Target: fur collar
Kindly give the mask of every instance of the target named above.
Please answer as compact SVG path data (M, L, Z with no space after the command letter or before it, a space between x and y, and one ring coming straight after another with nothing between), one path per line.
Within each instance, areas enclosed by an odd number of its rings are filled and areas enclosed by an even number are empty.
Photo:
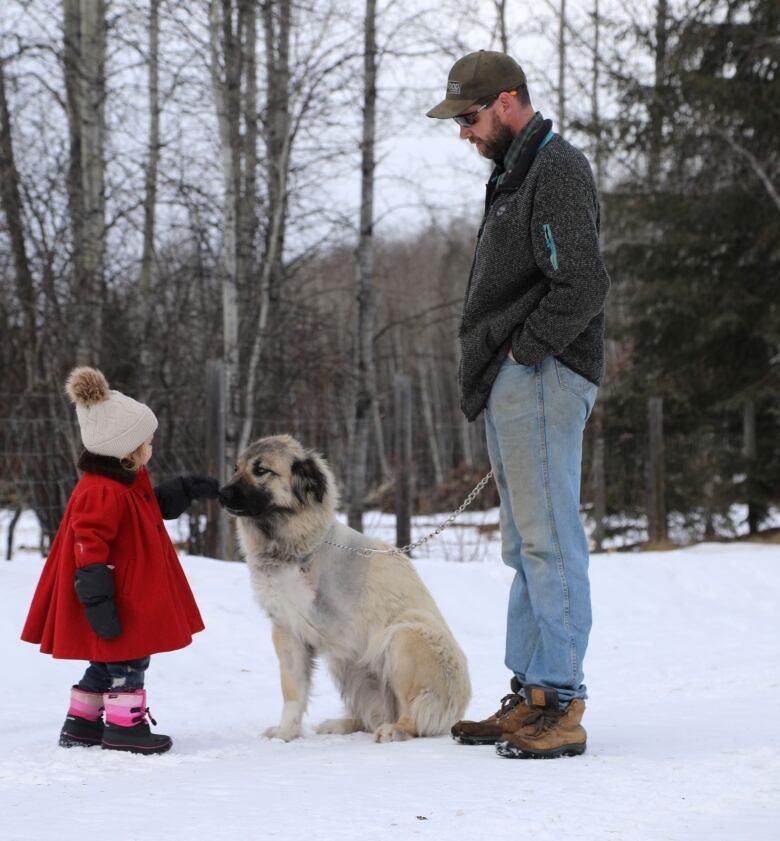
M77 461L77 468L83 472L95 474L114 480L129 486L133 484L137 477L137 473L124 467L118 458L97 454L84 450Z

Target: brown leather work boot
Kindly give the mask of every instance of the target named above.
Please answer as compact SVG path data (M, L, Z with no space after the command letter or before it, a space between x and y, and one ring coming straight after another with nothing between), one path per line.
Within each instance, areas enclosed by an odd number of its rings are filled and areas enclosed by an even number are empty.
M455 723L451 729L452 737L460 743L469 745L482 744L493 744L518 730L522 722L529 715L530 710L525 701L519 693L522 686L514 676L510 684L512 691L501 700L501 707L495 714L481 721L462 720Z
M499 755L506 758L540 759L579 755L585 752L587 735L580 723L585 710L585 704L582 699L574 698L563 711L559 707L557 690L536 686L526 686L525 690L530 702L531 711L525 721L518 730L496 745L496 750Z

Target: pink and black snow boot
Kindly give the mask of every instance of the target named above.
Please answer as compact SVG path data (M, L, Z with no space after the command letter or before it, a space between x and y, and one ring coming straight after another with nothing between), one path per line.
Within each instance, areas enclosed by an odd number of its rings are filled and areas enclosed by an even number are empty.
M103 693L82 690L77 686L72 686L70 694L70 705L65 722L60 732L59 745L68 748L76 746L95 746L101 744L104 728L103 718L101 714L103 710Z
M132 692L110 692L103 695L106 718L102 739L102 748L145 754L154 754L166 752L172 745L172 740L167 735L151 734L147 718L156 725L146 706L146 692L143 688Z

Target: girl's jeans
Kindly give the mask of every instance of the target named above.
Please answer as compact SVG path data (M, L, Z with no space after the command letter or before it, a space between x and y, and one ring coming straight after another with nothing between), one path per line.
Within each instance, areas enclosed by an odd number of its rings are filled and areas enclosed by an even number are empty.
M591 627L591 608L588 572L588 544L579 512L583 428L596 400L597 387L551 356L534 366L524 366L507 358L494 382L487 405L486 420L488 450L500 497L500 523L503 561L516 571L509 595L505 663L522 683L556 688L562 707L575 697L586 697L582 666Z
M110 691L131 692L143 688L145 672L150 663L150 656L141 659L117 662L109 662L105 663L92 661L78 684L79 688L86 691L105 693Z

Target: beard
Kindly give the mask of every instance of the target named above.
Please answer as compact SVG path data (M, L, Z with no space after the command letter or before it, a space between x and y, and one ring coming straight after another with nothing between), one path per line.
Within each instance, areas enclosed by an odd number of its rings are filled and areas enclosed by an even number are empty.
M486 158L496 163L501 163L505 155L515 138L510 129L498 120L495 115L491 113L492 123L492 130L488 137L483 140L472 140L481 155Z

